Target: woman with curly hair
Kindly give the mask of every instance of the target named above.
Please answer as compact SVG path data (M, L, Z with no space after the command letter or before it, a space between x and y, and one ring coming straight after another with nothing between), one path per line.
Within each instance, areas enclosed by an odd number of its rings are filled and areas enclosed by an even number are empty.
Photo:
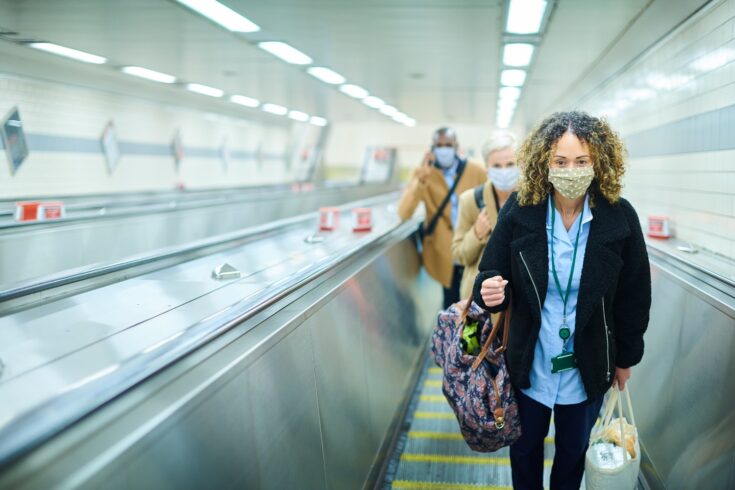
M551 473L551 489L580 488L588 439L606 392L614 381L622 389L631 374L631 367L641 360L644 348L643 336L648 324L651 295L650 270L646 248L638 217L629 202L620 197L625 151L622 142L606 121L581 112L555 113L543 121L523 143L518 156L523 170L518 192L509 198L481 258L473 296L478 304L494 314L511 306L512 314L507 354L508 369L518 402L522 436L510 449L513 483L515 489L542 489L545 439L553 410L555 420L555 455Z

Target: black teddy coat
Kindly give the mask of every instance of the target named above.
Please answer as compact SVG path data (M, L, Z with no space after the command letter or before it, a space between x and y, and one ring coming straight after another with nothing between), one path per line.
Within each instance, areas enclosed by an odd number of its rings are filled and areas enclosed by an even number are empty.
M574 349L583 383L589 400L605 393L612 383L616 367L627 368L640 362L644 349L643 335L647 328L651 301L650 268L645 244L637 214L628 201L623 199L612 205L597 193L581 277L577 304ZM530 388L530 372L541 323L541 312L548 288L548 249L546 231L547 199L538 205L519 206L514 192L502 209L481 259L473 293L474 302L493 313L506 310L510 296L513 302L508 347L506 357L511 381L516 388ZM488 309L480 296L481 282L497 274L508 280L505 301L500 305Z

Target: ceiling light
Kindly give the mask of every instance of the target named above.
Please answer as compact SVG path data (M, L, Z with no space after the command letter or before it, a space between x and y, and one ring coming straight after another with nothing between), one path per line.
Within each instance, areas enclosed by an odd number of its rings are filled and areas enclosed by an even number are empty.
M497 115L496 122L497 126L503 129L508 127L513 116L513 111L505 111L499 110Z
M499 91L499 99L504 100L516 100L520 97L521 93L521 89L514 87L501 87Z
M534 51L534 47L532 44L520 43L513 43L504 45L503 58L503 64L509 66L520 67L529 65Z
M309 115L303 112L295 110L293 110L288 113L288 117L294 120L298 121L305 122L309 120Z
M368 91L356 85L352 84L346 84L339 87L340 91L352 97L361 99L366 97L369 95Z
M317 78L326 83L331 84L340 84L344 83L346 79L341 75L328 68L324 67L311 67L306 71L311 75Z
M547 5L547 1L543 0L511 0L507 18L506 30L508 33L519 34L534 34L539 33L544 15Z
M262 106L262 110L269 113L276 115L285 115L288 113L288 109L286 107L275 104L267 103Z
M377 97L373 96L368 96L363 99L362 102L369 107L377 109L379 109L386 105L384 101L381 99Z
M229 100L234 103L248 107L258 107L261 103L256 99L252 98L241 95L232 95Z
M523 85L525 81L526 76L526 72L524 70L512 69L506 69L501 72L501 84L507 86L519 87Z
M394 107L389 105L386 105L381 108L380 107L380 112L385 115L391 117L397 114L398 113L398 109Z
M223 90L201 84L193 83L186 84L186 89L193 92L212 97L220 97L224 94Z
M499 110L506 110L511 112L515 109L516 105L517 104L515 100L506 99L502 99L498 101L497 106Z
M417 124L416 123L415 119L409 117L404 120L403 124L409 127L413 127Z
M159 72L136 66L125 66L121 69L124 73L157 82L170 84L176 82L176 77L163 73Z
M214 22L231 31L236 32L256 32L260 30L259 26L230 8L215 0L175 0L179 3L193 10Z
M80 61L88 63L98 64L102 64L106 63L107 59L103 57L66 47L46 42L35 42L28 45L33 48Z
M269 41L270 42L262 42L258 43L258 47L291 64L304 65L312 64L313 59L286 43Z
M312 116L309 121L311 124L319 126L326 126L328 122L325 118L316 116Z

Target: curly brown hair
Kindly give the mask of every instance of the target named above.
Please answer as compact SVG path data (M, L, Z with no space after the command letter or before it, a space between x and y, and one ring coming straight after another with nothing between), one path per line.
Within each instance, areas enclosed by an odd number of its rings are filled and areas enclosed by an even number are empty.
M589 192L592 206L595 197L599 192L610 204L619 201L622 188L622 180L625 170L624 160L627 153L619 135L612 129L604 118L593 117L582 111L556 112L545 119L533 130L520 147L517 157L522 167L522 176L519 186L518 201L521 206L540 204L552 192L552 186L548 179L548 169L556 143L569 130L589 146L595 176Z

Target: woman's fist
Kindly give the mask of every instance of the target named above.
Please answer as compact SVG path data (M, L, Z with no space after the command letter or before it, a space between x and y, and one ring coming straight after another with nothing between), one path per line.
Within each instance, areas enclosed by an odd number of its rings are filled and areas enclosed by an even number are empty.
M484 302L487 307L493 307L501 304L505 299L505 286L509 283L500 276L494 276L494 277L484 280L481 285L481 296Z

